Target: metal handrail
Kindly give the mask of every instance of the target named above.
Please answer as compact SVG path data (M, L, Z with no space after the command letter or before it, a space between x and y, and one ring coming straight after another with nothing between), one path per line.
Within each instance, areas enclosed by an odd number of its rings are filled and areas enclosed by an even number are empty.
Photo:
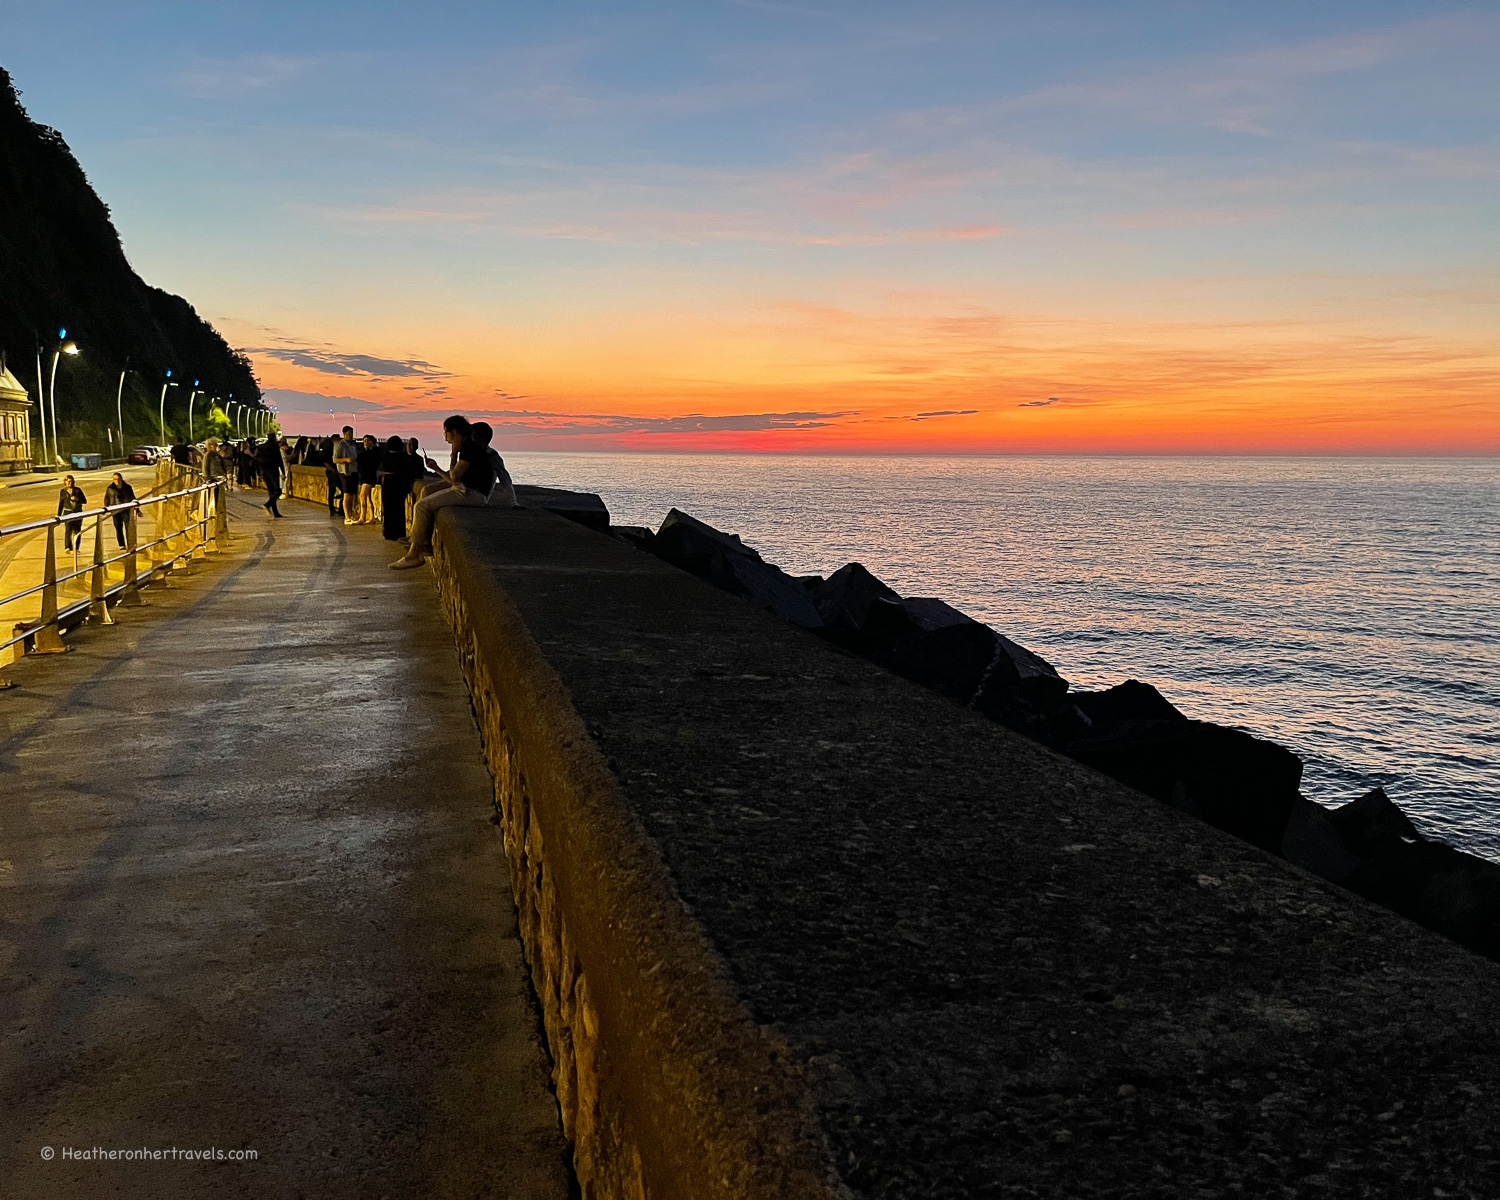
M160 503L170 499L214 489L221 485L222 480L214 480L187 489L155 496L148 496L116 505L39 519L31 522L0 528L0 537L46 527L50 525L54 526L72 521L82 521L88 518L102 516L129 509L138 509L148 504ZM0 603L4 603L6 598L0 598Z
M39 621L18 623L12 636L0 640L0 652L27 641L33 654L65 651L59 632L63 624L87 608L90 618L104 624L114 623L108 607L112 600L118 603L141 603L136 595L140 587L136 562L138 554L186 536L190 544L169 558L159 559L146 570L147 580L157 572L168 572L181 560L205 552L210 539L218 550L220 539L227 536L227 478L218 478L160 494L0 528L0 537L35 531L46 530L46 551L43 582L0 598L0 607L42 593L42 610ZM166 533L161 532L165 510L159 510L155 538L144 545L136 545L136 520L129 521L127 549L111 557L104 557L102 523L105 516L139 512L149 506L193 496L206 496L212 492L219 498L211 513L209 503L198 504L199 514L190 521L185 510L181 527ZM54 532L59 525L73 524L82 539L82 526L92 518L94 530L94 552L88 565L60 575L57 571ZM93 578L90 598L57 608L57 587L91 573ZM111 586L106 583L106 568L120 561L126 562L124 582ZM216 518L214 533L209 533L209 521Z

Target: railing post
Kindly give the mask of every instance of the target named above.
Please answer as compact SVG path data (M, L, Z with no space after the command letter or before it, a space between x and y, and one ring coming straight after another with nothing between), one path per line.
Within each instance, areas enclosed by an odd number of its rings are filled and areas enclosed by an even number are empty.
M66 653L70 648L63 643L57 626L58 622L55 536L56 524L47 526L47 536L42 597L41 623L33 638L32 654Z
M127 553L124 562L124 589L117 601L117 605L140 606L144 603L141 598L138 580L137 541L137 520L139 513L139 503L127 513L126 544Z
M200 560L206 557L207 553L206 543L207 539L208 500L209 491L195 492L186 506L194 517L190 539L192 550L191 555L194 560Z
M227 502L229 481L226 477L220 480L215 492L215 503L216 519L215 538L216 548L223 550L227 549L228 539Z
M106 588L102 526L103 514L95 518L95 532L92 570L91 575L91 599L89 617L90 622L102 624L111 624L115 622L109 612L105 596Z

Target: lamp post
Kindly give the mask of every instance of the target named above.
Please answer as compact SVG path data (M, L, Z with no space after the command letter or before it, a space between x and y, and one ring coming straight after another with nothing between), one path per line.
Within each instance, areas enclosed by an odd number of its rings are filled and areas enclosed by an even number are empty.
M56 418L55 381L58 361L61 355L66 354L72 356L80 353L76 343L66 340L67 331L65 327L58 330L59 343L52 357L49 384L49 399L51 430L54 457L60 457Z
M129 369L129 356L127 356L126 362L120 374L117 390L117 429L120 435L122 458L124 454L123 422L122 413L122 402L123 384Z
M190 395L188 412L189 424L189 444L194 444L193 417L193 406L199 387L199 380L195 379L193 382L193 389Z
M162 441L165 445L167 438L167 433L164 416L164 406L165 398L168 388L172 386L177 386L176 382L170 379L172 371L168 370L161 390L159 404L159 419Z
M38 389L37 399L38 407L38 427L41 437L41 464L50 464L47 452L46 413L46 397L39 335L36 339L36 373Z

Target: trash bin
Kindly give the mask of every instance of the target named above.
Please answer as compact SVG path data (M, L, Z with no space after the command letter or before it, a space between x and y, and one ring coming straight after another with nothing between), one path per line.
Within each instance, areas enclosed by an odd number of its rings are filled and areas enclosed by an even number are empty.
M70 456L72 465L78 470L92 470L99 469L102 465L102 455L98 453L75 453Z

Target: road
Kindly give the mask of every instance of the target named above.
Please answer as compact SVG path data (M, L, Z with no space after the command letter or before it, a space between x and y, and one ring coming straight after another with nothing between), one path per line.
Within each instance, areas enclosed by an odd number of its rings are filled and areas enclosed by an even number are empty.
M75 652L5 668L17 686L0 697L0 1193L21 1197L490 1197L561 1200L568 1195L567 1162L490 803L491 787L453 646L428 572L389 572L391 550L374 529L347 529L310 504L287 502L288 519L271 522L250 500L231 500L236 549L199 565L110 628L87 627L70 636ZM100 1161L66 1155L67 1150L163 1150L163 1159ZM223 1160L170 1158L173 1149L224 1153Z
M56 515L62 474L25 476L17 480L0 480L0 529ZM0 538L0 598L42 582L45 553L46 531L34 531ZM102 505L104 493L113 472L119 469L140 495L144 495L155 483L155 466L145 466L72 472L79 487L84 491L90 508ZM82 545L73 553L65 552L61 533L53 533L59 572L71 571L92 561L92 522L86 527ZM0 629L7 636L15 623L34 619L40 612L41 596L35 595L10 604L0 603ZM83 577L60 590L60 604L87 596L87 577ZM117 549L109 521L105 523L106 555ZM111 583L123 578L123 569L117 566L110 571ZM149 516L142 529L151 528Z

